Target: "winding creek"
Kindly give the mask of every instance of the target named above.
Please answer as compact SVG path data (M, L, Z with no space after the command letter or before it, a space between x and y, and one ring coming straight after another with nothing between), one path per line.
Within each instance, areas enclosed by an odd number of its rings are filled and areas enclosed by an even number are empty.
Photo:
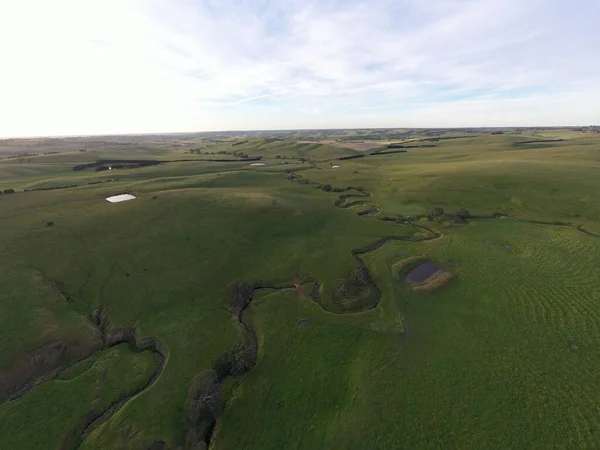
M72 433L64 439L63 448L78 448L88 436L130 401L141 395L157 383L165 368L168 358L168 348L156 338L150 337L142 338L134 327L107 330L107 318L100 312L92 316L92 320L102 334L103 347L95 352L64 367L55 370L35 383L25 387L16 395L6 401L11 401L24 395L40 383L52 380L74 365L86 360L100 351L122 343L128 343L134 346L137 352L151 350L158 362L156 372L145 384L129 394L121 396L104 410L85 415L80 423L75 426ZM334 202L335 207L346 209L365 205L369 208L356 213L361 216L378 214L382 211L380 207L367 201L373 194L361 188L354 187L336 188L306 179L292 171L287 178L291 181L328 192L341 193ZM358 265L368 272L363 256L380 248L391 241L421 242L440 238L441 234L425 226L415 223L410 220L387 217L377 217L378 220L416 228L427 232L428 236L419 238L403 235L392 235L384 236L362 247L350 250L351 255ZM264 289L278 291L297 288L294 284L273 284L256 281L250 283L253 287L248 300L235 316L239 326L249 339L253 354L253 361L249 370L257 363L259 343L256 331L245 317L245 313L251 303L256 292ZM326 309L318 299L319 281L311 276L299 281L300 284L314 284L313 298L320 307L329 313L333 312ZM369 309L377 308L382 295L380 288L372 281L373 286L377 293L377 300ZM206 439L208 445L213 438L214 425ZM581 232L593 236L598 236L579 227L575 227Z

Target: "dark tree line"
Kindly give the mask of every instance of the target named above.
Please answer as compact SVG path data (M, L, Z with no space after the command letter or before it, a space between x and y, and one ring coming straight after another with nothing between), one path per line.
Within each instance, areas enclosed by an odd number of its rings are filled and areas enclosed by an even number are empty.
M388 149L407 148L429 148L436 147L438 146L432 144L426 145L428 144L418 145L405 145L393 143L392 143L388 145L387 146Z
M70 185L57 186L53 187L39 188L25 189L24 192L41 191L45 191L70 188L77 187L80 185L74 184Z
M88 182L87 185L92 185L106 183L116 181L120 181L117 179L109 179L105 180L99 180L91 182Z
M342 160L348 160L353 159L362 158L366 156L365 154L357 154L359 155L354 155L342 157L337 158L337 160L341 161Z
M79 171L84 170L87 168L91 168L96 166L99 164L96 162L92 162L94 163L89 163L77 165L73 166L72 169L74 171Z

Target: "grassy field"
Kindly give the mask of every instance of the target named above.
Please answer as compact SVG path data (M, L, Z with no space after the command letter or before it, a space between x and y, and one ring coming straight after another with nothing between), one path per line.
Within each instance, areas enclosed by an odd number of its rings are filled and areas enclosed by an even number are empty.
M170 449L191 447L186 419L190 383L236 344L257 338L257 359L248 372L221 380L222 406L209 437L211 449L312 448L594 448L600 425L596 416L600 393L594 370L600 362L600 286L597 263L600 252L600 140L590 132L552 129L494 135L481 131L460 138L429 141L432 132L397 131L318 135L319 139L367 138L384 143L410 137L406 152L383 155L305 141L308 136L282 137L225 136L221 139L196 137L82 140L6 144L7 159L0 160L0 190L15 189L16 193L0 195L0 328L0 388L47 374L47 379L15 400L0 390L0 448L30 449L36 435L34 448L55 449L74 432L84 414L109 410L83 440L81 449L146 449L160 441ZM454 275L446 285L432 292L414 291L397 269L415 258L436 262ZM278 289L257 289L241 316L248 329L231 312L230 284L237 278ZM101 171L72 169L79 164L125 159L162 161L150 167ZM136 195L133 201L110 205L104 198L126 191ZM166 361L159 364L140 342L147 338ZM36 357L43 358L48 370L27 377ZM58 342L65 351L54 358L47 347ZM453 215L461 207L473 216L464 222ZM17 152L43 153L44 147L60 153L14 156ZM443 208L445 215L430 219L433 208ZM247 158L262 158L263 166L251 166ZM52 380L52 369L69 368ZM457 137L465 133L450 132L437 137ZM142 392L118 402L141 387Z
M77 425L85 414L103 410L120 396L134 390L149 379L155 369L155 362L149 352L131 353L125 343L105 351L88 364L75 367L61 375L58 379L44 383L23 397L4 405L0 413L0 446L7 449L18 448L59 448L68 436L74 432L81 432Z

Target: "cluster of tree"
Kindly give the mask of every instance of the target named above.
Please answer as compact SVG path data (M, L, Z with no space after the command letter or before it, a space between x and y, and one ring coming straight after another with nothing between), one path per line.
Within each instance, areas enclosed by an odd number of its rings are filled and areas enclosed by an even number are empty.
M220 382L230 376L240 376L250 371L250 369L254 366L256 357L256 349L250 345L238 343L230 350L222 355L213 365L213 370L215 371Z
M459 223L463 223L467 220L472 217L470 212L464 208L460 208L453 214L447 214L441 207L435 207L432 211L428 217L430 221L439 222L444 220L451 219L455 222Z
M379 208L376 206L370 206L368 209L357 212L357 215L360 216L371 214L373 214L379 212Z
M332 192L343 192L349 189L347 188L338 188L334 187L333 189L332 187Z
M348 278L342 279L336 281L334 291L336 297L346 300L349 300L364 297L370 293L373 285L374 285L367 268L361 264L354 270L353 270Z
M437 221L444 218L445 214L443 209L439 207L435 207L432 211L428 218L432 221Z
M0 191L0 195L1 193L6 194L10 194L15 193L15 190L11 188L9 189L5 189L2 191Z
M213 430L217 419L221 415L223 408L223 397L221 391L217 374L214 370L209 370L199 374L193 379L188 392L184 418L184 428L186 436L186 448L207 448Z
M279 159L286 159L286 156L285 155L281 156L283 155L276 155L276 157L274 158Z
M229 309L236 315L240 314L249 304L251 300L254 289L254 285L242 280L233 280L228 287Z
M190 150L189 148L189 153L192 154L196 154L200 155L201 153L201 149L199 148L191 148Z
M464 220L466 220L472 217L469 211L463 208L459 208L461 209L458 209L455 215L458 218Z
M221 391L221 383L229 376L240 376L248 372L256 363L257 346L255 335L253 340L249 340L245 343L238 343L216 360L212 369L198 374L192 381L188 393L184 416L185 448L202 449L207 449L217 420L220 416L225 405ZM274 285L272 280L260 280L250 283L243 280L233 280L228 288L229 309L243 325L242 312L249 305L255 287Z
M354 284L361 285L371 284L372 282L370 275L366 267L360 264L352 273L351 279Z
M53 187L39 188L25 189L24 192L39 191L46 191L59 189L63 189L77 187L80 185L74 184L70 185L56 186Z
M242 141L238 141L233 143L232 146L236 146L244 144L248 142L248 140L244 140Z
M502 131L495 131L491 132L491 135L502 135L505 133Z
M59 154L62 152L59 151L52 151L48 152L44 152L43 155Z
M87 149L80 149L79 152L87 152Z

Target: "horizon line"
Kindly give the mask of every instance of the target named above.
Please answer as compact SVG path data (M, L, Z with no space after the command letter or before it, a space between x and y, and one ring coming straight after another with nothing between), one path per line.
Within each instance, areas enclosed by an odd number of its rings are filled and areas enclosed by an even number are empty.
M82 138L95 137L110 137L129 136L133 137L150 136L166 136L198 134L219 133L269 132L319 131L365 130L461 130L484 129L553 129L576 128L599 128L600 125L589 125L551 125L545 126L541 125L529 126L516 125L508 126L472 126L450 127L345 127L323 128L286 128L262 129L258 128L254 129L233 129L193 131L151 132L113 133L81 134L44 135L12 136L0 137L0 141L11 140L46 139Z

